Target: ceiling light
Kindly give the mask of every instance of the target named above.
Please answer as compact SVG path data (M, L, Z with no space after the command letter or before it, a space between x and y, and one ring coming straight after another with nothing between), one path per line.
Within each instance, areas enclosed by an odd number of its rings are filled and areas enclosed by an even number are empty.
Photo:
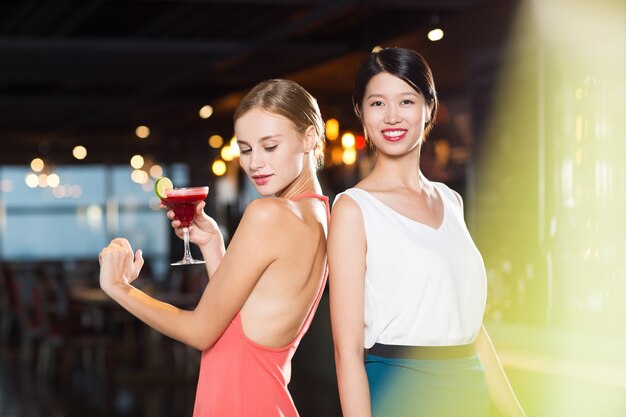
M84 160L87 155L87 151L85 147L83 146L77 146L73 149L72 153L75 158L79 160Z
M32 160L30 165L32 170L36 172L39 172L43 170L44 166L45 165L43 160L40 158L36 158Z
M217 176L221 176L225 174L226 172L226 165L224 161L218 159L213 162L212 167L212 172Z
M219 135L213 135L208 139L209 146L215 149L216 149L220 148L223 144L223 138Z
M135 131L136 136L140 138L140 139L144 139L148 137L150 134L150 130L147 126L141 125L142 126L138 126Z
M144 164L144 158L140 155L134 155L131 159L130 164L133 168L138 169L142 168Z
M434 42L437 41L441 40L443 38L444 34L443 30L439 28L435 28L435 29L430 30L427 35L429 40Z
M212 106L208 105L204 105L199 111L199 116L203 119L207 119L213 114L213 110Z

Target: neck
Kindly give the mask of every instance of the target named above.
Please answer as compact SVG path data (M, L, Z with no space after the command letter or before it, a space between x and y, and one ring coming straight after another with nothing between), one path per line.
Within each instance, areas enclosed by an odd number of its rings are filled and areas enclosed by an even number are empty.
M301 194L310 193L321 194L322 190L317 177L315 166L311 158L306 157L302 171L298 177L286 188L276 194L276 197L286 198L289 199Z
M419 164L421 147L417 146L410 152L400 156L391 156L384 154L378 153L376 163L371 175L375 177L378 183L390 188L407 188L412 190L419 191L423 188L423 184L424 178L420 170Z

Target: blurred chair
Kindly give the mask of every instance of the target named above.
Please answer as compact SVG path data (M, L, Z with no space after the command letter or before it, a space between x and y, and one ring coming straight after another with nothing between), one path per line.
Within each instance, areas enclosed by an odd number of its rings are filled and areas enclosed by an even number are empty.
M27 365L34 363L34 354L42 335L43 317L43 313L41 309L41 293L37 283L37 278L35 268L31 263L25 264L19 263L14 265L9 272L12 281L15 288L15 300L18 318L20 339L20 357L22 364Z
M89 310L71 301L62 268L56 264L41 264L39 271L39 278L35 283L36 292L40 294L41 334L41 341L37 363L37 372L43 376L59 375L64 378L68 377L74 366L74 359L79 358L83 369L103 375L107 373L109 366L115 359L113 344L113 336L109 334L100 326L94 326L89 314ZM55 369L56 363L60 363L60 369Z
M0 266L0 340L6 341L10 339L14 330L17 330L17 326L19 318L17 291L11 272Z

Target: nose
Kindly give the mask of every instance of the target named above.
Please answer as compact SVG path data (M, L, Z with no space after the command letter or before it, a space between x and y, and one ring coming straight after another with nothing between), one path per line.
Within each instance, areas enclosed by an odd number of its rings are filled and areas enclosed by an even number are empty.
M391 104L386 107L385 117L384 121L388 124L395 124L401 121L401 115L400 115L398 107L395 105Z
M249 164L248 164L250 169L253 170L257 170L261 168L265 165L265 162L260 152L258 152L254 150L252 150L250 154Z

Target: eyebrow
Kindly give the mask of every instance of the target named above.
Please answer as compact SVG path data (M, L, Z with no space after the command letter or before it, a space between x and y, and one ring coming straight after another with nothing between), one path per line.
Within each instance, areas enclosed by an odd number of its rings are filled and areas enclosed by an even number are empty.
M271 135L267 135L260 138L259 138L257 142L261 142L272 139L278 137L283 136L280 134L275 134ZM249 143L243 140L237 139L237 142L243 144L250 146Z
M414 91L406 91L396 94L396 96L400 96L409 95L419 96L420 94ZM373 93L366 97L366 99L369 99L375 97L386 97L386 95L385 94L377 93Z

